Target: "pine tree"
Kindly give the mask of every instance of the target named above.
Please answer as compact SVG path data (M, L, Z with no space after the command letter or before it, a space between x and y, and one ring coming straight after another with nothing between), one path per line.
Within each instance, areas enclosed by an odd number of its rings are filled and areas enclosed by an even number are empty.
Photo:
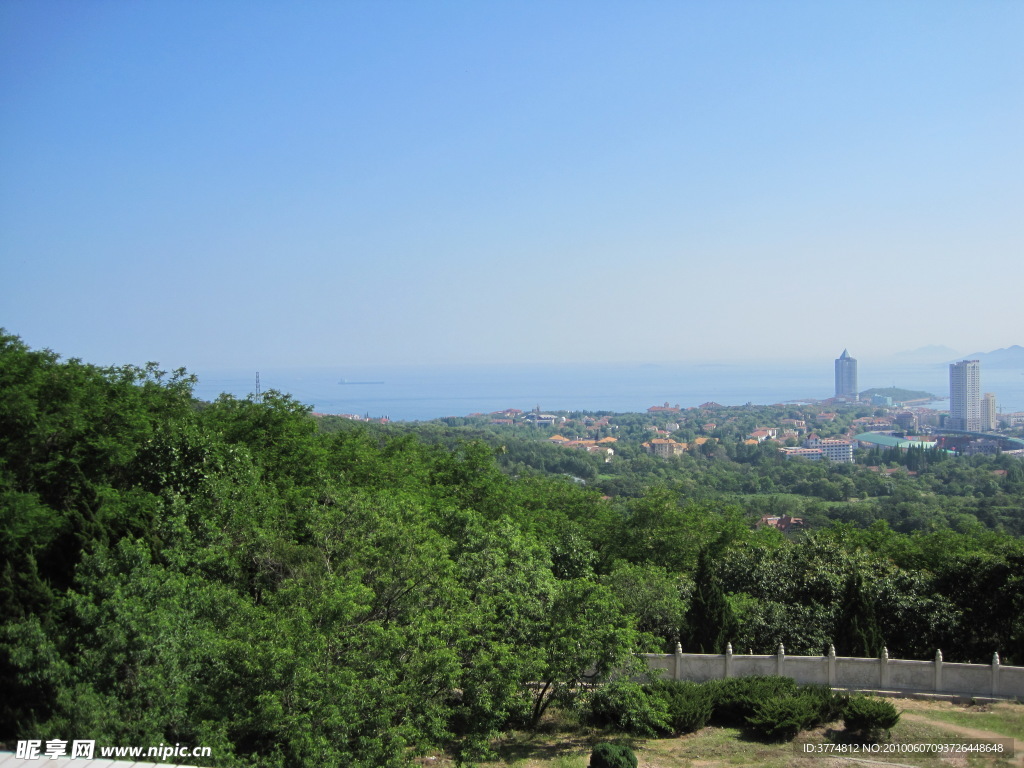
M686 633L688 650L701 653L723 653L727 642L735 635L738 624L720 584L713 574L712 558L710 550L706 548L700 552L695 578L695 588L689 609L686 616Z
M834 644L837 655L876 658L880 656L885 644L872 600L866 592L860 572L851 575L847 580L842 602L842 612L837 623Z

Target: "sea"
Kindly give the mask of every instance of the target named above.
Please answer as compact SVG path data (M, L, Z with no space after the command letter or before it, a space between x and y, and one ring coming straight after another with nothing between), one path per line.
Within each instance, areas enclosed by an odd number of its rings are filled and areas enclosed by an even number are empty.
M833 360L821 364L801 363L784 364L692 363L637 363L517 365L397 365L262 369L258 372L260 390L284 392L321 414L345 414L396 421L422 421L516 408L522 410L644 412L651 406L668 404L685 408L711 401L724 405L769 404L825 399L834 393ZM893 386L930 392L941 399L930 406L944 410L949 392L948 364L866 364L859 362L858 389ZM193 370L200 380L193 393L202 400L214 400L223 392L242 399L256 392L257 371L232 369ZM1024 411L1024 370L1020 369L981 369L982 392L995 392L1000 412Z

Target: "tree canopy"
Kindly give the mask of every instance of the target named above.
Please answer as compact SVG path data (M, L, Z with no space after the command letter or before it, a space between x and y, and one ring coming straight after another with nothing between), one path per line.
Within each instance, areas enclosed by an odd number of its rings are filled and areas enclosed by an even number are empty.
M740 650L816 653L847 636L857 652L874 652L882 637L892 656L928 658L940 647L948 660L987 661L997 649L1006 663L1024 663L1024 546L1012 532L961 519L968 501L896 483L882 517L829 517L810 533L786 535L753 524L770 510L815 514L793 488L862 483L852 469L793 467L764 452L688 455L660 462L626 449L615 473L579 452L575 468L514 440L469 426L433 425L399 428L314 419L306 408L283 393L197 402L187 372L163 373L157 366L104 368L30 349L14 336L0 334L0 600L0 741L78 734L110 744L176 743L211 746L211 766L400 766L431 750L445 750L463 761L480 757L504 728L533 725L591 681L627 668L635 652L672 650L677 642L715 652L727 641ZM985 497L973 464L941 463L942 483L972 487L970 506L999 517L1009 485Z

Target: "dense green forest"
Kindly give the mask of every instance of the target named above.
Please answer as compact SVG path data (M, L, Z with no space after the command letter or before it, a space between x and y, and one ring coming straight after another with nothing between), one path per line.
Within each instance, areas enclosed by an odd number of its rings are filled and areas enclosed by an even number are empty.
M760 446L731 448L719 441L699 453L658 461L624 445L613 463L523 438L455 423L392 427L316 418L284 393L198 403L186 372L163 373L156 366L101 368L28 348L16 337L0 334L0 609L0 740L86 738L109 744L179 743L211 746L215 766L400 766L433 749L472 761L502 730L538 723L550 706L570 707L585 682L628 667L635 651L720 651L730 640L738 651L808 653L876 654L884 643L893 657L930 658L939 647L949 661L989 661L997 649L1005 663L1024 664L1024 539L1020 538L1021 477L1008 471L995 481L990 467L940 456L915 478L871 472L864 467L785 463ZM753 523L771 510L801 512L815 524L791 536Z

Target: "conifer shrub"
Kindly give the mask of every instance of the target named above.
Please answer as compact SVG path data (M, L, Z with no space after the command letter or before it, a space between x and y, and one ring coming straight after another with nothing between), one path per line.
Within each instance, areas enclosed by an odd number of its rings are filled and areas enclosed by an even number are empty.
M767 698L755 703L752 712L746 717L746 726L757 736L775 741L790 740L800 732L838 719L843 716L848 699L847 695L834 693L829 686L820 684L807 684L797 686L790 692Z
M843 718L849 698L847 694L839 693L832 690L830 686L823 684L807 684L799 687L800 694L809 698L814 701L818 711L817 720L815 726L835 721Z
M667 700L660 696L654 696L638 683L627 680L620 680L606 684L593 693L590 702L590 719L593 724L601 726L611 726L634 735L645 736L659 736L671 733L670 719Z
M635 754L629 746L620 744L600 743L595 746L590 757L590 768L637 768L638 762Z
M868 741L877 741L882 737L888 735L889 730L899 722L900 714L888 700L863 695L856 695L849 698L844 710L844 725L846 730L856 734Z
M765 699L756 704L753 712L747 717L747 728L759 737L774 741L790 741L800 732L813 727L818 724L819 707L817 702L812 696L802 695L795 695Z
M704 685L687 681L663 680L645 686L645 690L652 696L660 698L664 701L668 716L668 724L675 735L696 731L708 724L713 711L713 702L710 690Z
M712 721L721 725L736 727L744 727L756 708L761 702L793 695L798 687L795 681L790 678L773 676L750 676L710 681L703 684L708 689L713 705Z
M790 678L761 676L695 683L686 681L660 680L642 685L634 681L620 680L605 685L591 696L588 717L592 724L613 727L633 735L653 737L683 734L700 729L713 720L719 724L748 729L757 736L773 740L792 738L800 731L839 719L844 714L847 696L835 693L826 685L798 685Z

